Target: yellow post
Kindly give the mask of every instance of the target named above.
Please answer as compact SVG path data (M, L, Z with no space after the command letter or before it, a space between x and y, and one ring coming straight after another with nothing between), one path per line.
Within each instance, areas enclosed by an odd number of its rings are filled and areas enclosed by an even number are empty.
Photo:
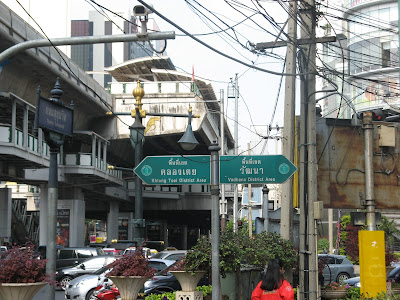
M385 257L385 248L384 231L369 231L363 230L359 232L359 248L360 272L361 294L369 298L371 297L375 297L380 293L386 292L386 280Z

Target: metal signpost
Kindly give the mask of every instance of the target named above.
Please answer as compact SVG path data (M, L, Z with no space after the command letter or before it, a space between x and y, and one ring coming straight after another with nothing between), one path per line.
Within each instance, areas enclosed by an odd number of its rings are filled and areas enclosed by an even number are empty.
M58 190L58 165L57 158L64 141L64 136L73 136L73 120L74 113L73 109L66 106L60 99L63 94L58 77L53 90L51 90L52 99L43 98L40 94L40 88L37 89L35 124L35 129L41 128L44 132L46 141L50 148L50 158L48 188L48 209L47 216L48 220L46 256L47 260L46 267L46 271L50 276L50 280L55 281L56 266L57 222ZM55 299L55 291L54 286L48 285L48 291L45 298L49 300Z
M220 184L255 184L276 183L274 184L282 183L289 179L297 170L296 166L283 155L256 155L252 156L220 156Z
M187 156L149 156L142 160L142 161L133 171L147 184L168 185L175 184L179 185L184 184L210 184L210 155L191 155Z

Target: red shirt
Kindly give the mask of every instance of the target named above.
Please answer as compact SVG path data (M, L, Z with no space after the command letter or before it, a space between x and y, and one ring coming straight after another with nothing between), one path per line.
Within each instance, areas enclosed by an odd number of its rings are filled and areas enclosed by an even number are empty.
M262 282L259 283L252 293L251 300L278 300L282 299L289 300L294 300L294 292L290 284L290 283L285 280L284 279L281 285L278 289L270 291L264 290L260 287Z

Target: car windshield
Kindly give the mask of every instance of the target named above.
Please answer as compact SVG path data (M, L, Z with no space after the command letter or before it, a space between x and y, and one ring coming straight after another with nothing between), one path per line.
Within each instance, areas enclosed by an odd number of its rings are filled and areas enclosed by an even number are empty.
M165 257L167 254L167 253L160 252L155 254L151 257L154 258L161 259Z
M99 275L100 275L109 269L108 265L106 266L105 266L93 272L92 274Z
M160 276L165 275L174 268L177 262L173 264L163 270L160 271L155 274L155 276Z

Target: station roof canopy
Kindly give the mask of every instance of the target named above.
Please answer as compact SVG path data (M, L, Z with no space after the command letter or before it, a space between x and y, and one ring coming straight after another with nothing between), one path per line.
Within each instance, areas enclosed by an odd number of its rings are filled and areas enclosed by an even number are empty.
M216 96L210 82L209 81L198 77L188 73L177 71L169 56L154 56L152 57L145 57L134 59L104 69L119 82L130 82L139 80L144 82L145 81L161 82L166 81L191 81L193 77L198 88L204 100L216 100Z

